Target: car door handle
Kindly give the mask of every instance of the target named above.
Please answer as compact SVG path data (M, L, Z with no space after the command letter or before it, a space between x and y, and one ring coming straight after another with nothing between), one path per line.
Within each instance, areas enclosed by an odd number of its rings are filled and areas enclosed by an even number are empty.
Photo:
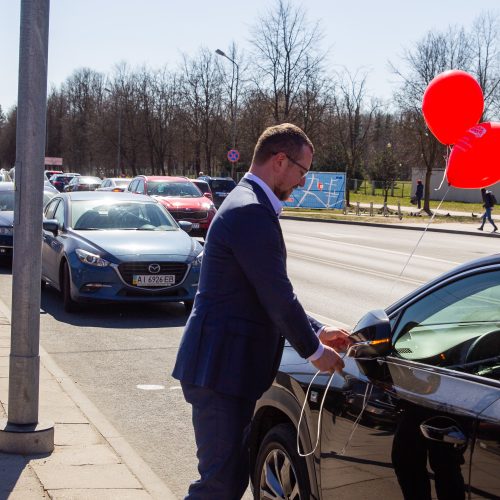
M425 438L434 441L450 444L457 446L466 446L468 441L467 438L460 428L456 425L451 425L447 427L435 427L425 423L420 424L420 430Z

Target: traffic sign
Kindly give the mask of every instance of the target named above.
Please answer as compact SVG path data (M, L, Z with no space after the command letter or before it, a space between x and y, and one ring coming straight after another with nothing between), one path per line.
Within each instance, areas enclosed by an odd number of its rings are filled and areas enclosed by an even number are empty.
M227 156L228 160L233 163L237 162L240 156L239 152L235 149L232 149L228 151Z

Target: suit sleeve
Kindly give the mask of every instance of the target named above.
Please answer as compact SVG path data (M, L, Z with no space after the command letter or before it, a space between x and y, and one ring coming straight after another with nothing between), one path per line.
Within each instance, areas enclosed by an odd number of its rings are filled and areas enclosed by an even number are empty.
M319 341L308 317L294 292L292 285L287 275L284 251L279 223L272 213L264 206L256 204L243 207L231 213L235 220L227 221L231 229L228 233L232 250L235 257L242 269L244 274L255 290L259 300L274 324L295 349L303 358L307 358L316 352L319 345Z

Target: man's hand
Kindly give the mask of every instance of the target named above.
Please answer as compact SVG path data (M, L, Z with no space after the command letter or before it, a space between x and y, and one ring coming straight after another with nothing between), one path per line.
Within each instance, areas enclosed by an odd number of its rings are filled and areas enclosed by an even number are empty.
M344 367L344 363L342 359L335 350L327 345L324 345L324 351L320 358L314 361L311 361L312 363L319 371L333 373L334 371L341 372Z
M330 347L340 352L344 352L351 346L353 342L349 337L349 332L345 330L330 326L325 326L321 332L319 336L320 341L325 345Z

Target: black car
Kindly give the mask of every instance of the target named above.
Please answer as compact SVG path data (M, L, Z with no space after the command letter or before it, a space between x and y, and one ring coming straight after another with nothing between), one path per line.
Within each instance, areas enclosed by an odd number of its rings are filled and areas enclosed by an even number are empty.
M81 175L77 173L62 173L60 174L55 174L51 176L49 180L54 187L60 192L63 192L65 188L75 176Z
M222 203L229 193L236 187L236 183L232 178L228 177L221 177L201 176L197 179L207 182L209 186L212 193L213 198L213 202L216 208L219 208Z
M279 371L273 385L257 403L251 434L251 478L256 499L358 499L375 497L384 499L477 498L500 498L500 254L464 264L421 287L385 310L373 311L363 317L353 331L355 344L345 358L345 368L342 374L335 374L328 387L329 375L319 374L307 390L315 374L314 366L299 357L290 346L286 346ZM304 457L297 452L297 434L302 406L307 399L299 431L300 450ZM324 398L322 415L319 411Z

